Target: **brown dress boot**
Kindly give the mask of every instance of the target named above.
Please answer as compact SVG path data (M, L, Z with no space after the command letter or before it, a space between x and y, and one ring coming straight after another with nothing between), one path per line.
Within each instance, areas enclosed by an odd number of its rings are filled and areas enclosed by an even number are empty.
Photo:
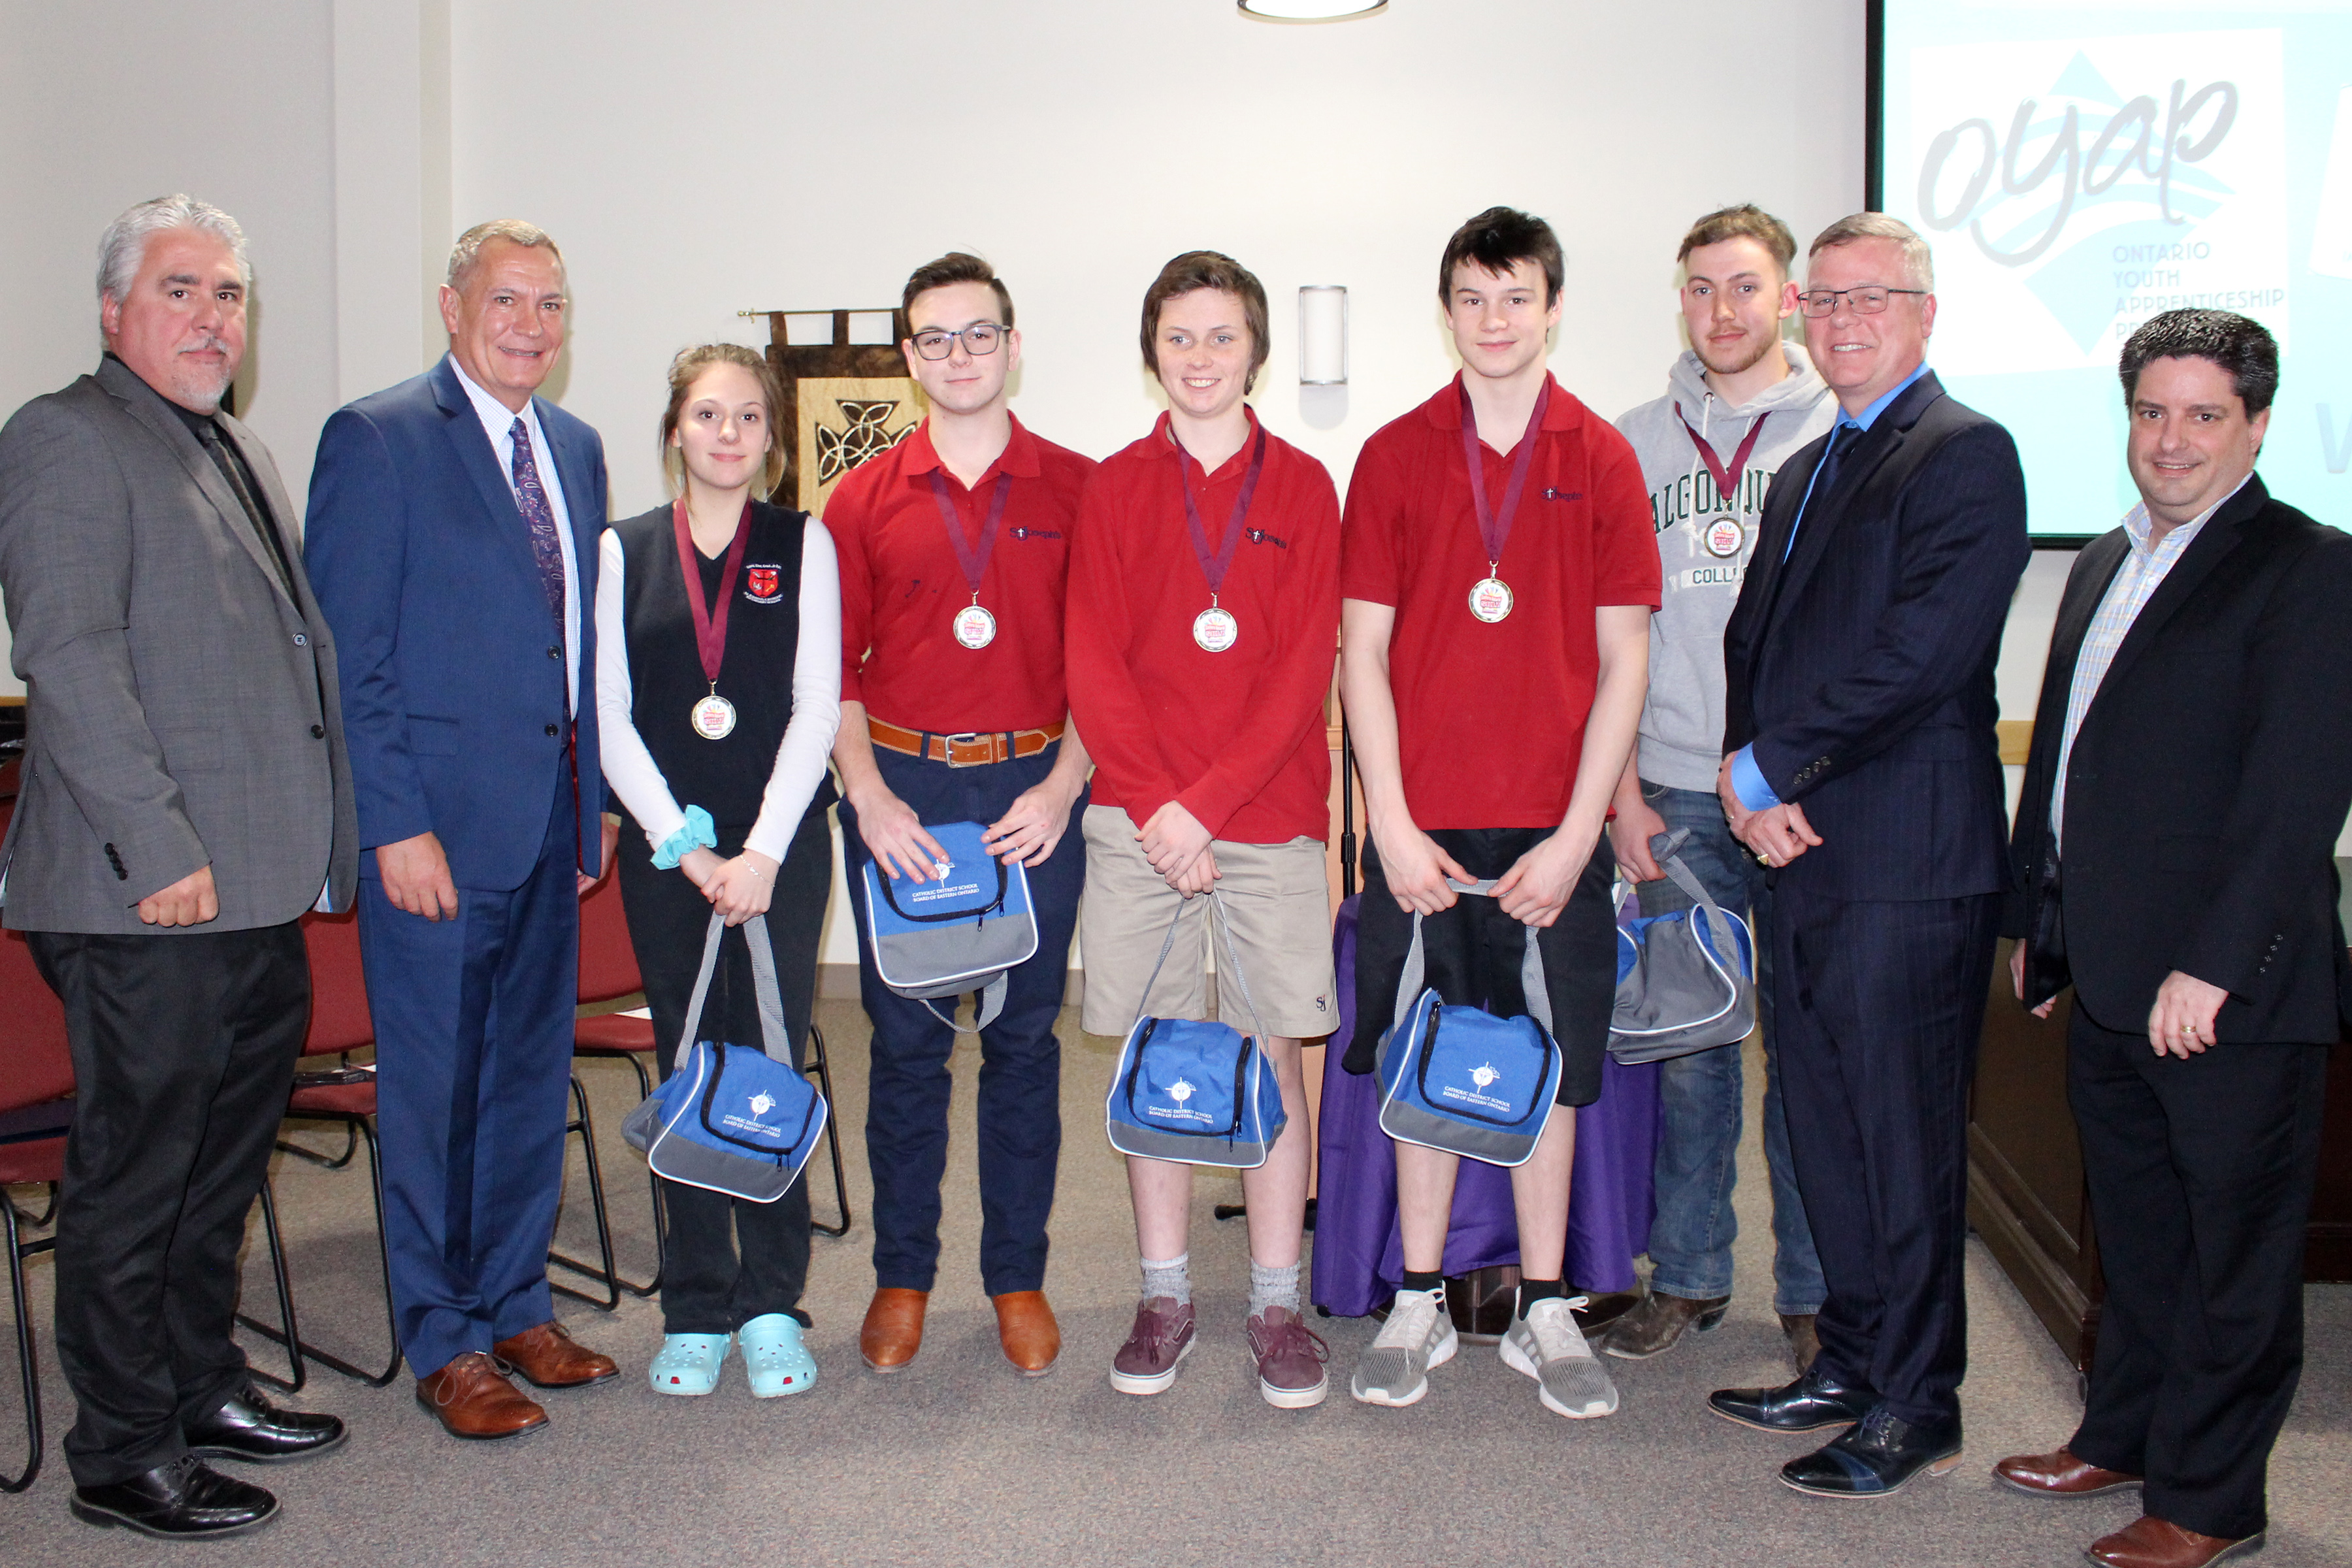
M919 1351L929 1292L898 1288L879 1288L876 1291L861 1328L859 1344L862 1356L870 1369L878 1373L897 1373L911 1363Z

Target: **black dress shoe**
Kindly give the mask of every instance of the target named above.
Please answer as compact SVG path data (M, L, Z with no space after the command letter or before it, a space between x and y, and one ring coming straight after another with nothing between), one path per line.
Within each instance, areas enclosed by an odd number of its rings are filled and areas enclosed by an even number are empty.
M250 1531L275 1518L280 1505L268 1490L219 1474L191 1454L120 1483L76 1488L68 1504L71 1513L87 1522L101 1526L121 1525L148 1536L167 1540L224 1537Z
M1707 1397L1710 1407L1718 1415L1736 1423L1764 1431L1795 1433L1858 1423L1878 1403L1876 1393L1865 1387L1843 1385L1811 1368L1790 1384L1773 1388L1738 1388L1715 1391Z
M341 1446L348 1436L343 1421L331 1415L288 1410L273 1405L260 1391L249 1384L211 1415L188 1424L183 1431L189 1452L199 1457L259 1463L284 1462L329 1452Z
M1921 1473L1940 1476L1956 1468L1961 1457L1962 1431L1958 1417L1933 1423L1906 1423L1883 1405L1872 1409L1859 1424L1814 1452L1786 1463L1780 1472L1784 1484L1811 1495L1843 1498L1877 1497L1893 1493Z

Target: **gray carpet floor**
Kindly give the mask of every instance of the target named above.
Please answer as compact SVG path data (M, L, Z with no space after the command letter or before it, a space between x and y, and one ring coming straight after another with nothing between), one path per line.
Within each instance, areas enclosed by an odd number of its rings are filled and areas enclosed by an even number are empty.
M1724 1326L1646 1363L1610 1363L1623 1396L1616 1415L1585 1423L1555 1418L1490 1350L1467 1347L1413 1409L1373 1409L1345 1396L1346 1373L1377 1328L1370 1320L1316 1321L1330 1345L1334 1395L1319 1409L1277 1413L1258 1398L1241 1334L1248 1277L1243 1225L1212 1220L1212 1205L1239 1200L1236 1180L1199 1181L1192 1248L1203 1337L1175 1388L1152 1400L1115 1394L1105 1372L1133 1312L1135 1256L1121 1167L1099 1135L1101 1093L1116 1045L1064 1022L1066 1139L1048 1289L1065 1330L1065 1355L1051 1376L1024 1381L1002 1362L973 1260L978 1226L970 1129L972 1049L961 1050L942 1276L922 1356L888 1380L863 1370L855 1337L872 1283L863 1147L866 1023L855 1003L827 1003L818 1016L833 1049L856 1226L845 1240L817 1237L808 1301L821 1378L807 1394L754 1403L735 1363L714 1397L690 1401L653 1394L644 1374L662 1332L656 1304L629 1298L610 1315L559 1298L559 1314L581 1339L621 1360L621 1382L549 1396L550 1428L511 1443L459 1445L415 1408L407 1374L378 1392L320 1371L297 1403L343 1415L354 1435L343 1452L304 1465L243 1471L278 1490L286 1509L262 1533L185 1554L252 1564L845 1563L1223 1565L1454 1561L1495 1564L2061 1564L2139 1511L2136 1495L2054 1503L2009 1493L1987 1475L1993 1458L2063 1441L2077 1415L2074 1375L1979 1246L1970 1242L1967 1461L1952 1475L1874 1503L1807 1500L1777 1483L1775 1468L1811 1441L1747 1433L1706 1412L1709 1388L1786 1379L1786 1362L1768 1297L1768 1237L1752 1103L1740 1183L1739 1294ZM2272 1465L2269 1564L2352 1564L2352 1287L2310 1288L2311 1348L2299 1401ZM361 1169L329 1173L280 1158L278 1183L306 1337L366 1360L383 1342L372 1220ZM49 1422L48 1466L30 1493L0 1499L0 1562L53 1568L162 1561L175 1549L74 1521L58 1439L72 1412L47 1334L50 1263L29 1266ZM617 1138L635 1081L620 1063L585 1063L624 1268L641 1279L652 1262L643 1163ZM576 1145L562 1243L575 1253L593 1246ZM267 1261L257 1226L245 1266L247 1307L268 1310ZM0 1436L22 1431L14 1377L0 1393ZM819 1218L832 1217L830 1173L814 1164ZM280 1366L274 1347L247 1337L257 1364Z

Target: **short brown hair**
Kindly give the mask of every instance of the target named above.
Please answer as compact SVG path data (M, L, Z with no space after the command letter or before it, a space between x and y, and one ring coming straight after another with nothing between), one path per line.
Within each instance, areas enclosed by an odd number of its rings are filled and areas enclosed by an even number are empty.
M1771 254L1785 279L1790 272L1797 247L1791 232L1781 220L1749 203L1717 209L1696 221L1685 234L1677 253L1677 264L1686 263L1692 250L1741 237L1755 239Z
M902 340L912 336L911 305L919 295L936 289L964 283L986 284L992 289L999 306L1001 325L1010 330L1014 324L1013 306L1007 289L986 260L970 253L950 252L914 269L903 289L898 324Z
M1156 333L1162 310L1170 300L1195 291L1213 290L1235 295L1243 303L1245 324L1252 337L1252 362L1244 390L1247 395L1270 354L1268 302L1261 281L1234 258L1212 250L1186 252L1168 261L1148 290L1142 305L1140 340L1145 365L1158 376Z
M1496 277L1506 276L1522 260L1535 261L1544 276L1547 290L1544 303L1547 308L1559 296L1564 281L1564 255L1553 229L1543 218L1499 205L1470 218L1450 238L1441 259L1438 295L1442 304L1451 310L1452 272L1457 265L1468 262Z
M754 484L754 493L763 500L781 483L786 462L785 435L778 426L783 397L782 385L772 367L758 351L736 343L712 343L684 349L675 357L668 371L669 400L660 427L660 447L664 470L674 495L684 493L685 475L682 456L671 444L693 384L702 372L718 363L731 364L751 372L759 385L768 427L769 444L761 475Z

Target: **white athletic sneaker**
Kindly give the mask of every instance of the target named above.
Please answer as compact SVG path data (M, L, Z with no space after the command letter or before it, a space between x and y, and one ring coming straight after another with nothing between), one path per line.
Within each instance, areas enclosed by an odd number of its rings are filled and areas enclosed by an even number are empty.
M1585 1298L1539 1300L1514 1320L1500 1344L1499 1353L1506 1365L1538 1381L1542 1405L1557 1414L1572 1418L1592 1418L1613 1413L1618 1405L1618 1392L1582 1335L1571 1310Z
M1445 1308L1443 1287L1433 1291L1399 1291L1380 1333L1360 1357L1350 1382L1353 1397L1361 1402L1390 1406L1405 1406L1419 1401L1428 1391L1427 1370L1453 1359L1459 1346L1458 1335Z

